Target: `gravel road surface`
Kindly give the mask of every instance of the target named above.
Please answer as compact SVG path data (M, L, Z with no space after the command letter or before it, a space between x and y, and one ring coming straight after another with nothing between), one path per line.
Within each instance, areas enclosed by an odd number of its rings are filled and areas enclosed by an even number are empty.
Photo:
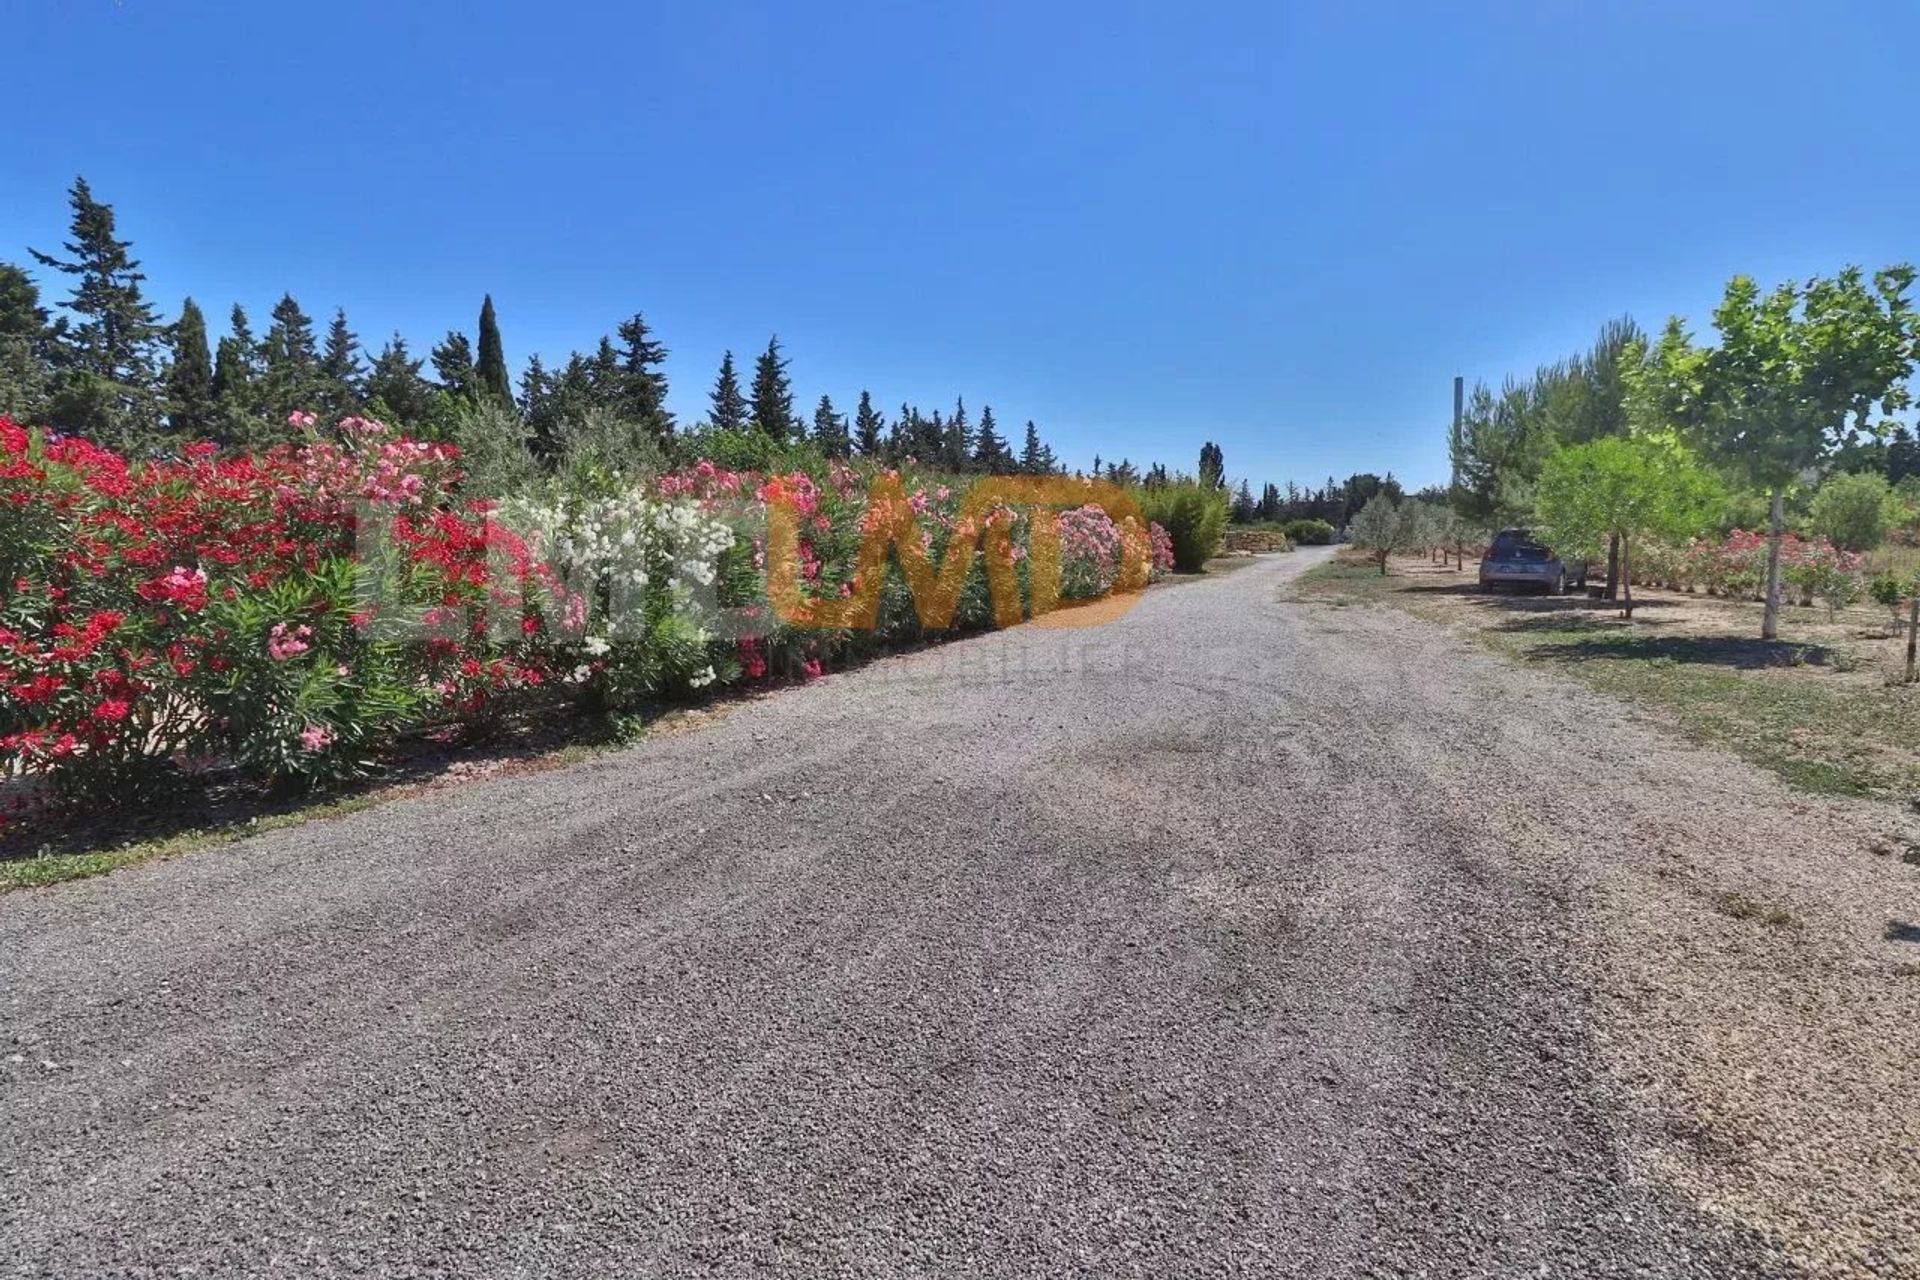
M1720 1276L1903 1273L1898 1220L1822 1251L1800 1239L1832 1199L1887 1215L1913 1199L1897 1077L1877 1124L1885 1160L1826 1167L1740 1146L1727 1113L1771 1088L1764 1069L1721 1079L1685 1027L1731 1028L1763 1047L1817 1016L1790 999L1757 1016L1737 997L1829 963L1894 971L1920 948L1881 931L1888 916L1920 921L1913 870L1859 851L1873 814L1794 800L1770 780L1394 613L1292 602L1286 580L1322 553L1300 552L1196 583L1157 588L1109 626L1020 628L902 657L744 704L710 727L546 774L496 778L93 880L0 897L0 1275L920 1276ZM1770 877L1760 892L1793 902L1803 922L1782 930L1713 910L1717 868ZM1557 783L1580 777L1625 823L1609 828ZM1829 891L1806 850L1853 868ZM1781 1114L1778 1143L1827 1122Z

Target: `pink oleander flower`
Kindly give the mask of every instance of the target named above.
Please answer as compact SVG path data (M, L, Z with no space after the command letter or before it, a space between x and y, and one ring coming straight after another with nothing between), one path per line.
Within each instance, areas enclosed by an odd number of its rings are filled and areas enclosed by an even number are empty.
M308 641L311 637L311 629L303 624L290 629L285 622L274 624L270 633L267 646L269 656L275 661L285 661L308 651L311 647Z
M317 753L323 750L333 742L334 735L331 729L322 725L309 725L298 735L303 749L310 753Z

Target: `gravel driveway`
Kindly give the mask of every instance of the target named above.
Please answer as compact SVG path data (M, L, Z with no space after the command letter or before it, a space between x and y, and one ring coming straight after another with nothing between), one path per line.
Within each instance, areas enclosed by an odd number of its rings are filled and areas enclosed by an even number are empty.
M1865 851L1886 822L1878 811L1798 800L1736 761L1687 748L1609 703L1508 667L1400 614L1290 602L1285 580L1322 553L1301 552L1196 583L1156 589L1111 626L1017 629L887 661L744 705L709 728L547 774L495 779L92 880L0 899L0 1274L1130 1276L1693 1276L1909 1274L1914 1171L1916 946L1887 922L1920 922L1920 870ZM1794 913L1785 927L1718 910L1723 879ZM1804 1077L1837 1057L1861 1093ZM1552 784L1582 776L1586 803Z

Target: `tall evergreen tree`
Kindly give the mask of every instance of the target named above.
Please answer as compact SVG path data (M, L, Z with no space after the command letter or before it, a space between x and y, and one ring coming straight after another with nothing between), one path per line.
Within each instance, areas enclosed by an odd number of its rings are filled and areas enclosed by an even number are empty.
M432 387L421 375L424 361L412 357L404 337L396 332L374 360L367 379L368 401L391 422L402 427L416 427L426 422L434 408Z
M619 354L609 336L602 335L592 357L586 359L579 368L584 369L586 397L589 406L607 410L617 410L620 404L623 376ZM571 360L563 378L569 379L569 387L577 382L574 364Z
M296 411L310 411L315 408L320 393L319 358L312 322L290 293L284 295L271 312L272 322L261 344L264 373L263 393L267 412L276 419Z
M62 430L89 436L123 449L135 449L157 431L162 405L155 363L161 327L139 288L145 277L130 254L131 242L117 238L113 208L94 199L84 178L76 178L69 194L73 213L65 260L29 248L36 262L75 279L66 307L79 320L62 334L58 354L65 371L53 389L48 408L49 422Z
M667 380L661 367L669 351L653 336L641 313L637 312L617 327L621 380L617 408L623 418L642 427L658 442L664 444L671 438L674 428L673 418L666 406Z
M558 456L560 441L553 401L552 378L537 353L530 356L521 380L518 406L527 430L529 448L537 459L550 461Z
M429 358L441 387L453 396L476 403L481 393L481 381L475 364L472 347L467 336L456 330L450 330L444 339L431 349Z
M365 371L359 351L359 338L350 328L343 308L338 308L328 330L320 366L322 387L321 398L327 417L333 421L355 413L360 409Z
M830 458L844 458L848 456L851 445L846 418L836 411L829 396L822 393L813 416L813 439L822 454Z
M161 328L152 309L142 296L140 285L146 277L130 254L131 242L117 238L113 207L94 199L84 178L76 178L69 195L73 212L66 260L29 248L29 253L41 264L76 280L66 308L80 319L65 335L74 365L103 379L137 389L149 388L154 375L154 344Z
M791 387L787 372L788 360L781 355L778 339L775 334L757 361L749 403L752 421L760 431L778 440L787 440L797 433Z
M859 454L865 457L876 457L881 451L883 442L882 433L885 425L881 415L874 410L870 393L862 389L854 420L853 443Z
M483 299L478 328L477 391L491 397L504 404L512 401L512 388L496 313L490 294L486 294Z
M957 396L954 416L945 425L942 444L945 465L954 470L965 470L970 465L972 448L972 434L963 400Z
M172 358L167 377L167 412L169 429L177 436L201 439L213 434L215 424L214 374L204 315L190 296L184 300L179 318L171 328Z
M1013 470L1013 458L1007 443L997 432L997 425L990 405L984 406L976 434L972 461L977 469L988 474L1005 474Z
M1044 444L1033 421L1027 420L1024 443L1020 459L1020 471L1030 475L1052 475L1059 471L1057 459L1050 447Z
M710 399L709 420L714 427L729 431L743 430L748 421L749 406L739 384L731 349L725 351Z
M22 421L37 421L45 414L52 370L52 344L55 338L46 311L41 305L37 285L26 271L12 263L0 263L0 413Z
M230 312L230 333L217 343L213 387L217 413L216 438L229 445L264 443L263 418L260 413L258 345L243 307L236 303Z
M1220 446L1210 441L1203 444L1199 459L1199 481L1203 487L1215 489L1223 487L1225 483L1224 456Z

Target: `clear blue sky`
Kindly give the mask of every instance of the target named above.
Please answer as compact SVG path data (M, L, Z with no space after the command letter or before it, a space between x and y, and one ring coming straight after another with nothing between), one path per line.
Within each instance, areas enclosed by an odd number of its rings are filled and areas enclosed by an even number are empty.
M748 359L778 329L805 409L825 390L846 408L864 385L886 406L990 403L1010 427L1032 417L1075 466L1098 454L1192 466L1203 439L1223 444L1230 474L1265 481L1391 469L1413 483L1441 479L1452 374L1497 378L1581 347L1609 315L1705 317L1729 273L1777 278L1920 257L1920 143L1915 134L1920 10L1908 0L1807 3L1118 3L558 4L447 3L205 4L160 0L3 0L10 121L0 144L0 259L58 243L76 171L115 206L169 315L190 292L218 323L235 299L259 317L284 288L320 318L342 303L367 342L399 329L422 348L455 325L471 332L482 292L494 294L515 374L531 351L564 356L640 308L670 345L674 409L698 416L723 346Z

